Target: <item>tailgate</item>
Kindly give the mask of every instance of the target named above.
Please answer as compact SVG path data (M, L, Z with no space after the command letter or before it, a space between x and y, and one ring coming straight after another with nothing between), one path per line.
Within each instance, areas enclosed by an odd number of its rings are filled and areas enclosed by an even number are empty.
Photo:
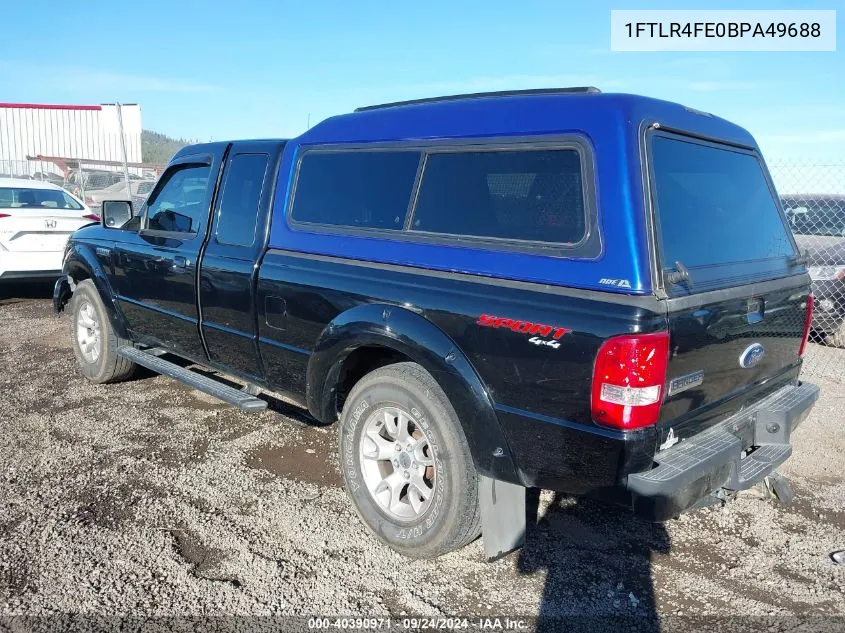
M677 438L689 437L762 398L786 382L796 379L800 368L799 352L806 328L810 280L802 263L762 159L756 150L725 145L676 133L654 132L648 140L654 229L659 275L665 293L670 340L670 352L664 401L660 414L664 441L670 427Z
M738 290L734 293L716 293L719 298L708 298L709 293L701 296L669 301L670 358L668 363L666 397L660 413L665 432L671 426L675 436L681 439L697 433L749 404L796 377L800 364L799 349L804 333L809 290L806 275L802 275Z

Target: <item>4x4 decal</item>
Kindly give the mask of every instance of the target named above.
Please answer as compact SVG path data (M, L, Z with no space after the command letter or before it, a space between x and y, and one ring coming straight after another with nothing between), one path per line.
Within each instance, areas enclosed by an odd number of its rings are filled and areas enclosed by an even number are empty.
M483 314L477 319L477 324L485 327L500 328L506 328L518 333L533 335L538 335L542 337L551 337L551 340L546 340L533 336L529 341L537 345L545 345L556 348L560 345L557 340L573 330L567 328L512 319L504 317L500 317L492 315Z

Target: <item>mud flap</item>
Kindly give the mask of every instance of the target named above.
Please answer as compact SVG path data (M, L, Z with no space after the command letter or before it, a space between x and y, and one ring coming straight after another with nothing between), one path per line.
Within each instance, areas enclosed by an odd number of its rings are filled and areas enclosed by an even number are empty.
M484 554L486 561L492 562L523 546L525 541L526 527L526 487L483 476L479 476L479 496Z
M57 279L54 286L53 297L53 305L54 313L58 315L63 311L65 306L70 299L73 291L70 282L69 277L63 275Z

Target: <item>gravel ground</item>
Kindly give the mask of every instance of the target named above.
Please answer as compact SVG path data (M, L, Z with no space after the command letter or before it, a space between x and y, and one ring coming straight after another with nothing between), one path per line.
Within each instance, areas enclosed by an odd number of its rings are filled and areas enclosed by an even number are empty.
M526 548L491 565L482 561L480 541L435 561L409 561L383 546L364 529L347 503L335 465L335 429L312 426L302 412L279 401L266 413L248 416L165 377L147 375L119 385L95 386L80 378L69 344L69 318L52 316L47 289L0 295L0 571L0 616L75 613L152 617L163 616L349 614L451 616L525 615L676 615L845 616L845 567L834 564L828 554L845 548L845 384L824 378L820 402L794 438L794 456L782 471L793 482L797 500L788 508L750 492L723 508L702 509L661 526L640 522L621 510L543 492L540 523L531 527Z

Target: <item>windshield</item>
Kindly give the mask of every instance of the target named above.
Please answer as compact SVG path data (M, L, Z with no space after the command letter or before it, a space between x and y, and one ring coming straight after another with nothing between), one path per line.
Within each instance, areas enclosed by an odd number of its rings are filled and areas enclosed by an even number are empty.
M828 236L845 237L845 200L828 199L783 198L782 201L784 209L793 231L797 235Z
M651 143L656 204L656 221L659 232L659 243L664 270L688 269L691 281L712 282L747 276L754 278L773 275L784 270L795 251L793 243L766 178L762 163L755 154L709 143L682 139L674 136L654 135Z
M82 210L83 206L67 193L61 190L51 189L9 188L0 188L0 208L14 209L25 208Z

